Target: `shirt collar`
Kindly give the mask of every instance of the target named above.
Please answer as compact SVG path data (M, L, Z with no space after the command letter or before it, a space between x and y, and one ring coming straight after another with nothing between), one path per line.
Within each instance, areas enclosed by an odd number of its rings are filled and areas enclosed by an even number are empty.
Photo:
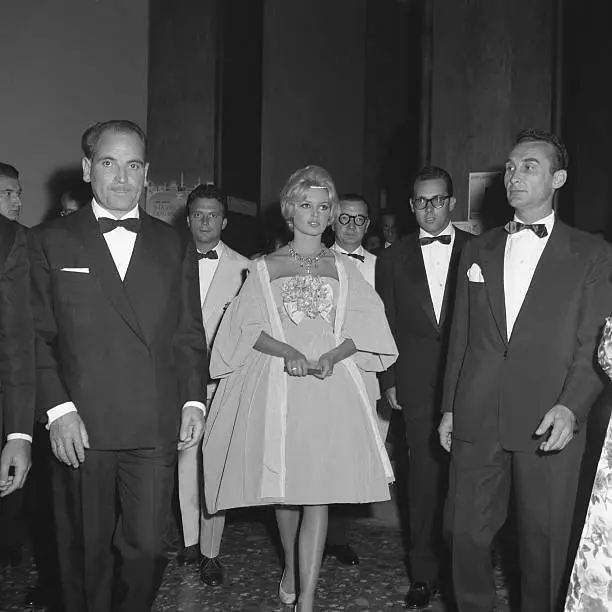
M217 244L216 246L209 250L216 252L219 258L220 258L222 254L224 249L224 245L222 241L220 240ZM196 249L198 253L200 253L204 254L203 252L198 249Z
M116 218L110 212L99 204L97 202L94 197L92 200L92 208L94 215L97 221L100 217L112 218ZM137 204L135 207L123 215L120 219L139 218L139 207Z
M533 222L532 224L544 224L546 228L549 236L551 232L555 222L555 213L553 210L550 214L540 219ZM514 214L514 221L521 223L525 223L522 221Z
M362 245L361 245L356 249L353 251L349 251L339 246L337 242L334 242L333 249L338 252L341 253L355 254L360 255L364 255L364 249Z
M439 236L450 235L452 239L455 233L455 229L451 221L446 228L437 235ZM419 237L423 238L424 237L434 237L434 236L422 228L420 228Z

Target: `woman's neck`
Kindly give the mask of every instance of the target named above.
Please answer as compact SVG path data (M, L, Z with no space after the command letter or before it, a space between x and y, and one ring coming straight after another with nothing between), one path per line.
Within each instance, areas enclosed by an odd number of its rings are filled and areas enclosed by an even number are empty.
M321 242L321 235L311 236L295 233L292 243L294 249L298 254L306 256L314 255L320 252L323 246Z

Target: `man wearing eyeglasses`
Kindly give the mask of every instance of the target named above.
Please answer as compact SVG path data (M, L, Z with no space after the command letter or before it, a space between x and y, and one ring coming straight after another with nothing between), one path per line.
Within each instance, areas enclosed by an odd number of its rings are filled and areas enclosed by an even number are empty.
M19 180L19 173L17 169L11 165L6 163L0 163L0 214L11 221L16 221L18 220L22 204L21 198L22 194L22 190Z
M348 256L353 263L355 263L365 279L370 285L374 286L376 256L370 253L361 245L370 224L368 203L360 195L347 194L340 200L339 213L334 223L333 228L335 235L335 241L331 248L337 252Z
M341 198L337 217L333 225L333 229L335 236L335 243L329 248L348 257L357 267L367 282L374 288L376 256L366 250L362 245L366 233L370 224L368 204L362 196L355 194L346 194ZM330 513L325 555L333 557L343 565L354 566L359 565L359 557L349 542L349 532L347 519L340 507L339 511L334 511ZM384 424L388 427L388 420L384 420Z
M430 166L422 169L415 179L410 206L419 227L419 232L404 236L379 255L376 268L376 287L385 304L387 316L400 352L398 362L381 376L381 386L390 405L397 410L402 410L406 425L406 436L409 452L410 472L408 489L410 508L410 548L408 557L411 574L411 585L405 603L409 609L426 609L439 577L442 523L441 518L447 474L447 460L436 441L446 352L453 306L459 253L471 235L452 227L451 213L455 206L451 176L442 168Z

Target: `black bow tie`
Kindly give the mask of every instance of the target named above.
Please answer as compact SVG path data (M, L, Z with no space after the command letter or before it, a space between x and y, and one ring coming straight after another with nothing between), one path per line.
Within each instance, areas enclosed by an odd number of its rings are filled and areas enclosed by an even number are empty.
M141 220L138 218L118 219L103 217L98 218L99 229L103 234L111 231L119 227L122 227L132 232L137 233L139 232L141 224Z
M545 238L548 234L545 224L525 224L521 222L512 220L508 222L504 227L507 232L512 235L525 229L528 229L534 232L534 234L540 238Z
M364 255L360 255L355 253L351 253L345 252L343 254L358 260L363 263L365 261L365 257Z
M218 254L214 249L206 252L207 253L202 253L198 251L197 256L198 254L198 260L207 259L217 260L218 258Z
M427 237L423 237L419 238L419 242L421 246L426 246L431 244L437 241L445 245L449 245L451 242L451 235L448 234L444 235L435 236Z

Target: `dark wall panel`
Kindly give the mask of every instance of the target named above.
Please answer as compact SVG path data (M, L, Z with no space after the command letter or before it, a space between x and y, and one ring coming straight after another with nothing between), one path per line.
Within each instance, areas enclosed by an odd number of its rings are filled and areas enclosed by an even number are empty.
M267 0L264 7L261 190L261 199L264 206L276 200L284 182L294 170L309 163L322 165L330 171L341 191L362 189L364 136L365 46L365 0L313 0L307 3L296 0Z
M586 230L605 230L608 238L612 238L612 182L609 177L612 164L612 89L609 84L612 67L612 4L600 0L585 0L574 3L568 1L566 17L565 92L563 103L563 123L570 155L570 164L568 185L576 226Z
M199 180L203 182L214 178L215 133L217 49L217 25L216 0L183 0L179 2L168 2L164 0L150 0L150 48L148 134L151 166L150 177L156 182L180 181L182 172L186 186Z
M219 79L221 91L221 106L219 110L219 157L218 180L227 193L254 202L258 202L260 193L261 147L261 125L263 0L225 0L219 4L222 13L220 21L223 38L220 47L220 62Z
M527 127L550 129L553 83L555 0L507 2L503 0L436 0L433 9L433 60L431 162L446 168L453 177L456 187L457 204L455 218L464 218L467 211L468 187L468 173L499 168L503 165L518 130Z

